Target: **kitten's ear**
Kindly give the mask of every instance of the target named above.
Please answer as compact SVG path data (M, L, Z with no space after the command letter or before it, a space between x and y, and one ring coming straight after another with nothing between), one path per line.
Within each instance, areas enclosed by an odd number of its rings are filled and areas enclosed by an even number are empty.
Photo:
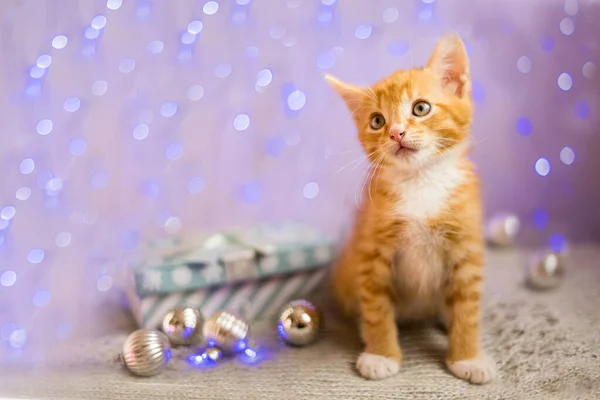
M367 90L362 87L349 84L342 81L330 75L326 75L325 79L336 91L343 99L347 104L350 104L362 101L367 94Z
M433 71L442 80L442 85L450 90L458 96L461 97L470 91L470 81L468 57L464 43L457 34L453 33L444 36L440 38L432 55L426 67Z

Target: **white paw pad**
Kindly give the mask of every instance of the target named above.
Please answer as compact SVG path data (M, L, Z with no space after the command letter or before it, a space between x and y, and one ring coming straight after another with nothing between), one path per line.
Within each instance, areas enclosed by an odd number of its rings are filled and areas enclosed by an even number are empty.
M357 370L359 371L360 375L367 379L378 380L390 377L398 373L400 369L400 365L396 359L388 358L382 356L368 353L362 353L358 358L356 365Z
M475 384L484 384L489 382L495 378L496 374L496 364L491 358L484 354L482 354L476 358L467 360L462 360L451 363L447 363L448 367L453 374L457 377Z

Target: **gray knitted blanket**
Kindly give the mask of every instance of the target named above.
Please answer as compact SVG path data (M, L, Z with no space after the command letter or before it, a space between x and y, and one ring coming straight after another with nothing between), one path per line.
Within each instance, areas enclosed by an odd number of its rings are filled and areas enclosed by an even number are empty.
M156 377L143 379L132 377L110 361L119 350L127 335L126 331L104 334L100 337L70 343L68 350L58 348L53 359L54 365L31 368L24 366L8 366L0 368L0 398L71 399L331 399L457 399L465 400L510 399L600 399L600 261L600 247L584 246L572 249L564 284L557 290L542 293L532 292L522 285L523 254L516 251L491 251L488 258L483 344L497 361L500 370L498 381L485 386L472 386L451 376L443 365L446 337L434 328L422 327L402 328L400 339L406 355L402 371L398 376L382 381L365 381L355 373L353 364L361 348L355 329L326 311L326 326L321 340L309 347L296 349L287 347L278 343L272 321L260 321L253 323L252 329L263 359L255 365L248 365L236 360L226 360L212 368L194 369L185 362L186 350L176 350L171 364L166 372ZM314 301L326 310L331 306L329 300L322 298Z

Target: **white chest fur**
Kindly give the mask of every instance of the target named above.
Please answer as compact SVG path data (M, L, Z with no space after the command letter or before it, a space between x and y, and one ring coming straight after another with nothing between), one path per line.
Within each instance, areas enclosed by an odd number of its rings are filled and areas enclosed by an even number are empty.
M447 206L450 198L456 189L464 180L464 172L459 169L457 159L445 161L429 168L413 178L404 180L399 182L397 188L399 200L393 211L397 216L408 222L403 237L398 239L403 242L394 260L393 271L397 292L405 300L411 300L410 312L418 314L429 314L436 305L437 295L442 287L446 272L443 256L443 237L440 232L432 229L427 220L438 216Z
M445 276L445 265L443 255L443 237L437 232L430 229L428 225L415 221L409 223L407 236L404 240L393 261L393 273L397 294L405 300L409 298L421 300L435 296L441 287Z
M452 158L426 168L417 175L409 179L399 180L396 189L400 198L396 206L394 211L404 219L423 220L427 218L436 217L444 208L448 203L449 198L457 187L464 181L464 172L459 168L457 159Z

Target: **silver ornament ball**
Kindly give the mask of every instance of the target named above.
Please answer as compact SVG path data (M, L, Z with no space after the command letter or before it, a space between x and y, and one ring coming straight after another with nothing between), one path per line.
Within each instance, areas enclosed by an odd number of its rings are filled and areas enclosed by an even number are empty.
M486 224L486 239L492 245L504 247L513 245L520 231L521 225L519 217L514 214L508 213L500 213L493 216Z
M204 338L209 347L217 347L226 353L233 353L243 349L245 345L249 332L249 325L244 319L234 314L225 311L221 311L216 313L206 320L203 327L203 332Z
M562 254L554 252L549 252L536 257L527 268L526 273L526 280L530 288L541 290L545 290L554 288L560 285L563 280L565 271L564 268L564 258Z
M173 346L187 346L199 344L202 340L202 328L204 321L202 314L197 308L188 306L174 308L163 318L162 329Z
M147 377L156 375L162 371L170 361L171 355L171 347L168 339L162 332L146 329L140 329L130 334L123 346L122 352L120 358L125 367L133 374L138 376Z
M294 300L286 305L283 309L280 315L277 328L279 336L288 344L295 346L302 346L307 345L313 342L317 339L322 326L322 316L319 310L313 304L306 300Z
M204 352L207 358L215 362L222 358L223 353L222 352L219 348L215 347L208 347Z

